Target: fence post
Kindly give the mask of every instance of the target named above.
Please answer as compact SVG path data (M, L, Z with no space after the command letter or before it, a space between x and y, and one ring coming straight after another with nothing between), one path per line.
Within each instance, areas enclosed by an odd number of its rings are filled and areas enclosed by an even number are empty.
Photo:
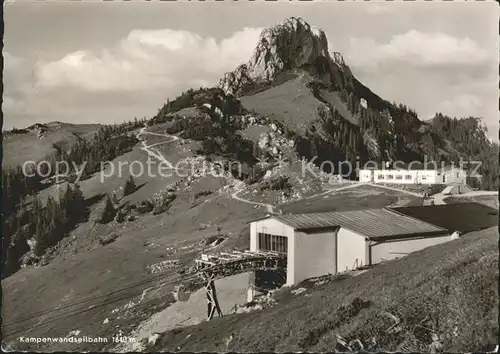
M249 303L253 301L254 300L255 276L255 271L254 271L250 273L248 286L247 293L247 302Z

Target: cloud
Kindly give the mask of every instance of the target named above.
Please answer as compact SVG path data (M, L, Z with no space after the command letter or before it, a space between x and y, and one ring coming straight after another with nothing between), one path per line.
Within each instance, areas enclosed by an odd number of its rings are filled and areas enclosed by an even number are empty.
M231 36L218 41L212 37L205 37L188 31L167 29L157 30L134 30L110 49L97 53L81 50L67 54L59 60L38 64L36 72L38 87L51 88L65 86L73 86L90 92L111 91L126 91L146 89L167 89L188 83L197 83L205 85L213 83L226 71L232 70L241 63L249 59L261 32L261 28L244 28Z
M4 65L4 70L6 71L15 70L19 68L23 64L24 60L21 58L13 55L9 52L7 51L3 51Z
M20 109L23 105L23 101L30 92L33 92L34 77L31 63L24 58L13 55L7 51L3 51L4 61L3 81L4 85L3 98L3 105L4 113L9 113L13 110Z
M354 74L371 89L382 97L390 101L402 102L414 108L422 119L433 117L436 112L441 112L450 116L463 117L471 116L484 117L490 131L498 132L498 97L496 92L498 85L498 62L494 51L488 51L476 42L466 37L461 38L442 33L427 33L412 30L392 36L386 41L378 41L367 38L352 38L345 56L347 64L351 66Z
M10 110L14 109L19 106L17 105L19 104L18 101L11 97L4 95L3 98L2 106L3 110Z
M431 67L456 66L477 66L486 62L490 59L490 55L487 50L483 48L477 43L469 38L457 38L445 33L426 33L413 30L392 36L388 43L381 43L369 38L352 38L350 41L350 48L347 56L350 62L355 66L362 66L374 68L382 64L388 64L396 62L401 62L410 64L414 66L427 68Z
M4 127L29 125L37 121L50 121L95 122L110 123L138 117L154 115L165 100L179 95L184 89L213 85L222 77L223 73L233 69L250 58L261 31L259 28L244 28L221 40L186 31L162 30L134 30L106 50L98 51L91 51L83 49L68 53L52 61L41 61L39 57L29 59L15 57L4 51L5 62L4 79L5 86L3 107L5 116Z
M389 14L394 12L393 10L394 8L392 3L381 4L379 3L374 2L370 2L363 5L364 8L367 13L371 15L382 15Z
M57 60L34 63L35 58L18 58L4 51L4 111L7 125L28 125L37 121L112 122L153 115L165 100L179 95L185 89L211 85L217 82L223 74L249 59L261 32L261 28L244 28L222 39L217 39L193 32L167 29L157 30L133 30L105 50L99 51L79 50L62 55ZM386 100L405 103L416 109L423 119L438 111L460 117L470 115L485 117L493 132L498 132L498 100L496 88L498 84L498 61L471 39L455 37L442 33L426 33L412 30L389 37L385 40L365 38L352 38L347 48L340 44L329 43L330 51L341 51L357 78ZM328 38L333 39L327 31Z

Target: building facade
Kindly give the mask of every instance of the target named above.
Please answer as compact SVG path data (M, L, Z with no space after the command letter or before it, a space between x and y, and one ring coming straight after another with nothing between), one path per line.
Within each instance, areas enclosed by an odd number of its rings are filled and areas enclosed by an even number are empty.
M446 184L464 184L464 186L467 182L467 173L464 169L460 168L451 168L444 171L444 180Z
M296 284L308 278L347 271L401 257L423 248L452 240L448 230L404 215L387 209L373 209L342 212L302 214L274 215L252 222L250 226L250 251L269 251L287 255L286 285Z
M466 184L466 172L462 169L456 168L442 171L434 170L417 170L395 169L389 169L375 170L367 169L359 170L359 181L363 183L379 183L402 184L421 184L425 185L440 184Z

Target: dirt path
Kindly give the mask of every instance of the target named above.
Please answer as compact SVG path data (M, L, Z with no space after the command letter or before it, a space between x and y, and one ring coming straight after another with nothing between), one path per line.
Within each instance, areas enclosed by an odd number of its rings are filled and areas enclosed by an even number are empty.
M138 138L145 134L159 136L172 139L163 142L147 145L146 140L142 140L143 147L141 149L146 152L150 156L155 158L169 166L169 168L180 171L185 171L189 169L183 169L173 166L164 156L160 151L151 148L159 145L168 144L179 140L179 137L168 134L155 133L146 131L146 126L139 130L141 131L137 135ZM253 201L240 197L239 194L245 191L246 187L245 182L234 179L233 182L235 185L235 191L229 195L233 199L248 204L261 206L266 208L267 212L271 213L275 213L275 206L271 204ZM363 185L362 183L357 183L355 182L339 188L333 188L314 195L302 199L309 199L325 195L334 192L357 187Z
M473 191L471 192L462 194L452 195L454 197L468 197L483 196L498 195L498 191Z
M238 186L236 191L231 194L231 198L232 198L241 202L243 202L249 204L257 205L266 207L266 210L270 213L274 213L274 206L270 204L252 201L239 197L238 194L244 191L245 191L246 186L243 181L239 186Z
M159 136L173 139L149 145L147 145L146 140L142 140L143 147L141 149L147 153L150 156L155 158L169 166L169 168L173 169L177 171L184 171L189 169L183 169L173 166L164 156L161 152L156 149L152 150L153 147L174 142L180 139L176 136L166 134L154 133L146 131L147 127L143 127L137 135L138 138L145 134ZM236 190L231 194L231 198L247 204L257 205L266 207L267 211L274 214L274 209L273 205L269 204L251 201L240 197L237 195L245 190L245 186L244 182L240 181L233 181L236 185Z
M447 203L443 200L448 197L448 195L444 195L441 191L441 193L434 194L432 197L432 201L434 202L434 205L443 205Z
M458 197L456 198L468 197L485 196L498 195L498 191L472 191L472 192L461 194L456 194L446 195L442 193L438 193L434 195L433 196L434 204L437 205L442 205L446 204L445 199L449 197Z
M147 153L151 157L155 158L161 162L166 164L169 168L177 170L163 155L160 151L156 150L152 150L153 147L160 145L171 143L180 139L177 136L167 135L149 132L146 131L146 126L141 128L139 133L137 135L138 139L142 140L142 145L141 149ZM147 145L146 140L140 139L140 135L141 136L145 134L165 137L167 138L171 138L170 140L149 145Z
M348 182L349 183L348 185L337 188L332 188L317 194L312 195L301 199L303 200L310 199L323 196L329 194L333 192L342 191L347 189L361 187L359 186L365 185L364 183L354 182ZM346 182L342 182L345 183L347 183Z
M423 194L409 191L401 188L391 187L383 185L372 183L367 183L367 185L374 186L374 187L383 188L389 190L405 193L409 195L410 195L421 198L423 197Z
M470 197L481 196L498 195L498 191L473 191L468 193L458 194L452 194L448 195L441 192L433 195L432 198L434 205L446 205L445 199L449 197ZM373 183L369 183L368 185L395 191L401 192L417 197L421 198L423 194L413 192L398 188L381 185Z

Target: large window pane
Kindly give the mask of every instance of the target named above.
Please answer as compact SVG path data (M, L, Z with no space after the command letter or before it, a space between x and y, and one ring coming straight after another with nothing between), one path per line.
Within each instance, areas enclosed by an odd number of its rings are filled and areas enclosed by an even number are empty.
M287 253L287 249L288 247L287 242L287 238L282 236L267 234L263 233L259 233L259 249L265 251L271 251L281 253Z

